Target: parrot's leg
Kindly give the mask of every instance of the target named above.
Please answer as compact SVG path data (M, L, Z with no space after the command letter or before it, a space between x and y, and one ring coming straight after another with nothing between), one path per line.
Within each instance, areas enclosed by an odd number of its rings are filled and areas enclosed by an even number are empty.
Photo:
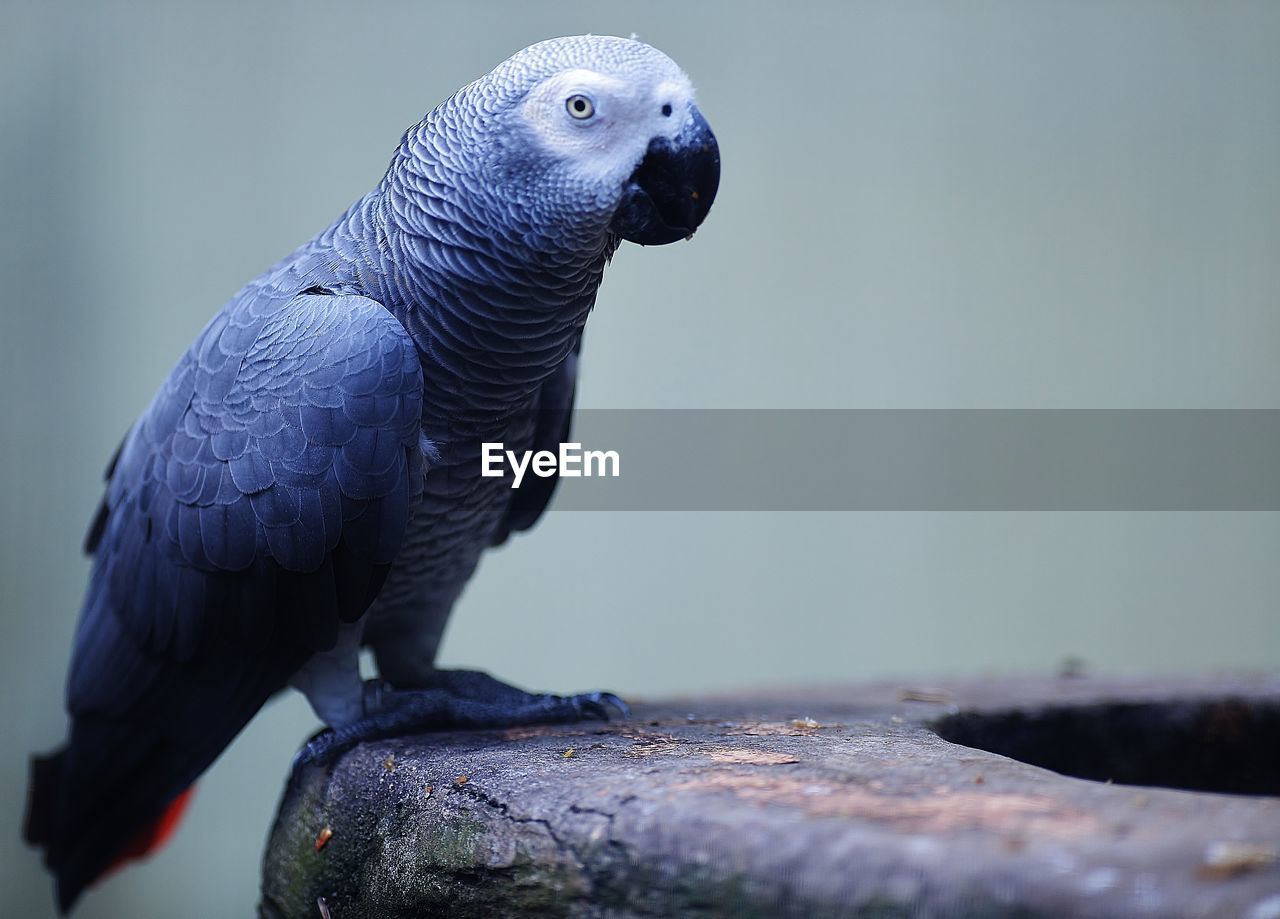
M595 692L566 696L528 693L479 671L459 670L436 670L418 680L427 684L408 689L394 688L380 679L364 683L364 718L317 734L295 755L294 768L323 763L365 741L408 734L456 729L498 728L536 724L567 723L590 719L609 720L611 710L626 718L630 709L613 693Z
M326 724L335 726L357 721L364 715L362 682L359 670L359 649L364 625L360 622L340 626L338 642L331 650L317 654L289 679L291 685L304 693L318 717Z

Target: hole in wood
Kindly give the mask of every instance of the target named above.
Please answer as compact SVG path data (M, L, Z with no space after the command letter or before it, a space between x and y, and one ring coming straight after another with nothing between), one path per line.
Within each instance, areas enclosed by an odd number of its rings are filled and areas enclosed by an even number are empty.
M1125 784L1250 795L1280 795L1280 703L1230 698L1210 700L1051 706L1042 709L952 714L932 724L935 731L946 741L988 751L1074 777Z

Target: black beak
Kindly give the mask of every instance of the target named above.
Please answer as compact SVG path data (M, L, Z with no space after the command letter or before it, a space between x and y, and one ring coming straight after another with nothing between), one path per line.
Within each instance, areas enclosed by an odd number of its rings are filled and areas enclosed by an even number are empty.
M643 245L662 245L691 237L709 212L718 187L720 168L718 145L709 126L697 108L690 109L690 119L674 140L663 137L652 139L642 161L625 185L621 203L611 225L612 231L627 240Z

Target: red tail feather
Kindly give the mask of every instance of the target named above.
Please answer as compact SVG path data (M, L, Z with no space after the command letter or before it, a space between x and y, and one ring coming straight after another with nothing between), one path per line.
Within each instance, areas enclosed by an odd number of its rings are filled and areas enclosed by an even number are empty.
M166 808L154 822L141 830L106 868L98 879L100 880L132 861L145 858L160 848L172 837L183 817L196 787L192 785L179 794Z

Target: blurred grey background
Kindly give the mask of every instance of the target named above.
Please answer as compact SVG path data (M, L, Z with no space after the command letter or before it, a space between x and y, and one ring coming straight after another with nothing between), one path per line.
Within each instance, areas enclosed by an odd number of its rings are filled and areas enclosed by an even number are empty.
M1280 408L1280 5L1272 2L582 3L16 4L7 0L0 29L0 361L4 475L0 485L0 694L5 715L0 856L5 915L48 915L49 880L17 838L28 754L61 741L63 672L88 564L78 552L108 455L196 331L235 289L324 226L377 181L402 130L452 90L533 40L571 32L635 33L671 54L692 74L724 152L722 191L707 226L691 244L618 254L587 334L581 403L587 407L1108 408ZM605 687L636 695L876 677L1052 670L1067 656L1107 672L1239 670L1280 666L1280 515L1272 513L559 513L485 561L448 631L444 662L481 666L522 685L563 690ZM316 724L303 700L290 697L266 709L202 781L183 831L159 857L113 878L86 899L80 917L250 915L255 901L259 854L291 752Z

